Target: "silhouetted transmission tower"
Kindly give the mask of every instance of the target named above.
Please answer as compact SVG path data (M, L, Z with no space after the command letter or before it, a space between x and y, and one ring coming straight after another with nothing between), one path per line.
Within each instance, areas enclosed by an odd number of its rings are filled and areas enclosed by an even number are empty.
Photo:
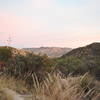
M12 39L10 35L9 36L7 42L7 46L11 46Z

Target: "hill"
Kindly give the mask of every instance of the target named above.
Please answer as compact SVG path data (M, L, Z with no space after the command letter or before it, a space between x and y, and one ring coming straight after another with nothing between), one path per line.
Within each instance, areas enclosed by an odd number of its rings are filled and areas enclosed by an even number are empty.
M0 46L0 53L6 52L4 51L6 50L10 50L12 52L12 56L21 55L25 56L28 52L21 49L19 49L7 46ZM3 55L3 54L2 53L2 55Z
M42 77L45 76L46 73L51 71L53 70L53 66L54 62L53 60L49 58L45 55L41 56L43 55L37 55L30 52L14 48L6 46L2 47L0 47L0 73L6 74L11 76L15 76L14 77L26 80L27 82L31 84L32 80L32 74L35 73L39 79L40 79L44 78Z
M64 55L58 58L50 58L45 55L37 55L33 53L21 50L15 48L7 47L1 47L0 50L0 60L5 62L6 64L6 68L3 69L3 71L6 74L12 75L16 77L18 77L24 79L31 84L32 76L33 73L35 72L40 80L46 75L46 73L60 70L65 75L71 74L76 75L82 75L86 73L87 72L91 73L91 75L96 76L99 80L100 78L100 43L95 43L82 47L75 49ZM1 61L1 66L4 65ZM2 72L2 70L0 68L1 72Z
M38 48L25 48L22 50L30 51L34 53L35 54L39 54L44 55L45 54L49 57L53 58L56 57L60 57L65 54L72 50L71 48L67 48L53 47L42 47Z
M84 47L79 47L81 48L74 49L68 53L62 56L62 58L66 58L68 56L74 56L79 57L79 58L84 56L87 57L100 57L100 43L93 43Z
M93 43L84 47L81 47L74 49L68 53L64 55L59 59L58 58L58 62L57 66L59 66L60 70L64 71L64 73L70 73L79 74L83 74L87 72L89 72L93 75L94 75L98 78L100 79L100 43ZM63 67L60 67L61 66Z

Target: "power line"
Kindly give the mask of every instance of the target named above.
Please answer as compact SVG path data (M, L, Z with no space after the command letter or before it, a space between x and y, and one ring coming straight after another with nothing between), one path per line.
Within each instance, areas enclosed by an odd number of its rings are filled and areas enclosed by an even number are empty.
M12 40L10 33L7 41L7 45L10 46L11 46Z

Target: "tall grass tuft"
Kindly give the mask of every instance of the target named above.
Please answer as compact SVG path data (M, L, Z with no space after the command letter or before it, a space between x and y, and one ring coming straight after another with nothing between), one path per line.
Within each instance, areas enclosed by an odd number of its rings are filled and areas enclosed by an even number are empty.
M81 76L74 77L70 76L67 77L67 78L62 75L58 73L54 73L51 75L52 74L48 74L48 75L42 83L39 83L37 79L36 75L33 75L33 80L36 80L34 85L33 96L33 100L100 100L96 98L100 97L100 94L97 94L100 92L96 87L97 83L96 85L96 80L87 73L85 75Z

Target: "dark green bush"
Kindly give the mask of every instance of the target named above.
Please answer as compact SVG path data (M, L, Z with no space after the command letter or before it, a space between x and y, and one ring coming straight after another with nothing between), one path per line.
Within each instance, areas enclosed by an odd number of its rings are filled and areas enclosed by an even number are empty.
M83 62L78 58L74 57L70 57L63 59L59 59L57 60L57 64L56 65L58 69L59 69L66 74L73 73L75 73L77 70L77 73L79 69L81 71L83 66Z
M3 61L8 61L12 56L12 54L11 49L6 47L2 47L1 49L0 47L0 60Z

